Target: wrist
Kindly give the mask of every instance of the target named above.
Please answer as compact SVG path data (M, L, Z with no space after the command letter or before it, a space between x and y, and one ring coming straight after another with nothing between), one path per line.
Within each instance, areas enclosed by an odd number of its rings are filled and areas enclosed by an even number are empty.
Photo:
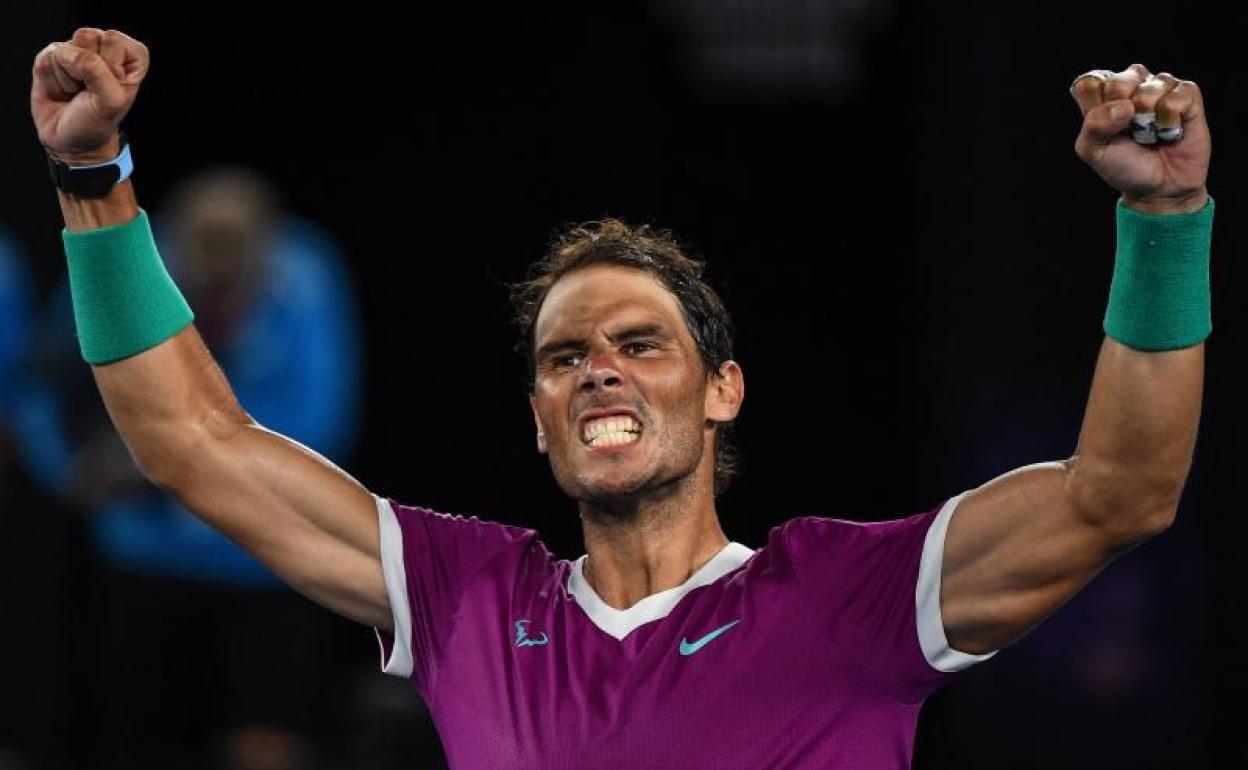
M46 152L55 159L70 166L80 166L93 165L110 161L117 157L121 151L121 143L120 132L114 132L105 144L94 150L82 152L73 152L57 151L45 146Z
M120 211L133 216L134 207L124 205L127 197L133 198L133 192L122 189L135 168L126 135L120 132L102 147L89 153L56 155L45 147L49 170L53 183L62 196L62 208L71 229L119 223L109 215L109 211ZM88 206L85 201L110 199L101 206ZM104 222L97 221L96 215L105 217ZM97 161L103 155L109 155L105 160ZM85 216L71 216L71 211Z
M1121 200L1117 206L1117 247L1109 300L1103 326L1106 334L1132 349L1152 352L1190 347L1203 341L1211 332L1209 264L1214 201L1208 196L1199 211L1173 215L1162 215L1134 210Z
M1208 200L1207 188L1202 187L1196 190L1172 197L1134 198L1124 193L1122 197L1124 203L1128 208L1141 213L1160 215L1169 215L1193 213L1204 208Z
M67 230L71 232L78 232L127 223L133 221L139 212L137 201L132 182L128 179L114 186L106 196L101 198L85 198L58 191L59 202Z

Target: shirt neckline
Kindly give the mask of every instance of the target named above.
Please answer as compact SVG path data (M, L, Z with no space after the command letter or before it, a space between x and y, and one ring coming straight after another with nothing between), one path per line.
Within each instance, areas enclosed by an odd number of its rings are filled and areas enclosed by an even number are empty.
M599 629L621 641L631 632L642 625L667 616L684 596L694 589L709 584L741 566L754 554L754 550L734 541L727 544L682 584L645 597L629 608L621 610L612 607L600 598L584 577L583 568L588 554L580 556L574 563L568 581L567 589L590 619Z

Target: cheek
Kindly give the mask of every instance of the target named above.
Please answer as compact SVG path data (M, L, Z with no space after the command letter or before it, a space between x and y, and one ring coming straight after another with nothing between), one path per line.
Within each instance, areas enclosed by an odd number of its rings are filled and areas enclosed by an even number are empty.
M562 417L559 405L565 403L561 400L558 388L548 381L540 380L534 386L532 406L538 417L543 428L548 436L558 430Z
M705 394L698 381L690 382L687 377L673 377L653 392L660 400L664 416L665 432L693 435L701 432L704 426L705 404Z

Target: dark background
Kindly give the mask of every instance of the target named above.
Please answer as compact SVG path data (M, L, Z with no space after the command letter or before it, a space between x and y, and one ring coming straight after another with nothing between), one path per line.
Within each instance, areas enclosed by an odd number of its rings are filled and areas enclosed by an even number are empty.
M708 260L708 274L734 314L749 396L737 428L745 472L718 505L728 536L756 548L777 523L803 513L867 520L914 514L1014 467L1072 453L1098 348L1112 262L1114 194L1071 151L1080 118L1066 87L1080 71L1139 62L1201 83L1216 147L1208 186L1218 202L1206 399L1197 456L1176 527L1122 559L1038 631L929 699L920 723L916 768L1233 766L1248 759L1230 721L1242 696L1244 655L1231 631L1242 609L1240 469L1244 331L1241 210L1247 205L1240 19L1207 3L1018 6L992 3L659 0L503 11L476 5L384 9L357 3L283 13L230 3L128 8L116 3L53 3L4 10L3 219L31 255L42 292L61 274L60 215L28 113L29 67L40 47L82 26L117 27L149 45L153 67L125 126L134 144L136 192L150 210L179 177L214 162L250 163L278 180L292 209L327 226L350 257L367 335L367 399L361 438L346 468L373 490L411 503L538 528L554 553L570 559L583 552L575 513L534 448L521 359L512 354L505 295L561 223L610 215L671 227ZM87 550L79 522L37 495L19 468L7 469L0 515L0 742L41 767L85 763L74 737L91 716L80 682ZM341 697L352 673L376 665L371 632L323 613L338 664L326 672L325 739L348 741L360 725Z

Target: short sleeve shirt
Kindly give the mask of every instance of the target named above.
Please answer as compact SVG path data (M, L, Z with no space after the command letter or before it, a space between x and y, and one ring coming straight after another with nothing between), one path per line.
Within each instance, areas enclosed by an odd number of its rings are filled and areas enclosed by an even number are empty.
M758 550L731 542L680 586L647 597L625 611L612 608L597 596L581 574L585 558L557 560L531 530L377 500L384 572L394 617L394 633L380 632L383 671L409 679L428 704L451 767L458 770L584 768L707 768L747 767L875 770L910 767L917 717L923 700L960 670L986 658L950 649L939 610L940 570L947 525L964 493L923 514L868 524L818 517L796 517L776 527Z

